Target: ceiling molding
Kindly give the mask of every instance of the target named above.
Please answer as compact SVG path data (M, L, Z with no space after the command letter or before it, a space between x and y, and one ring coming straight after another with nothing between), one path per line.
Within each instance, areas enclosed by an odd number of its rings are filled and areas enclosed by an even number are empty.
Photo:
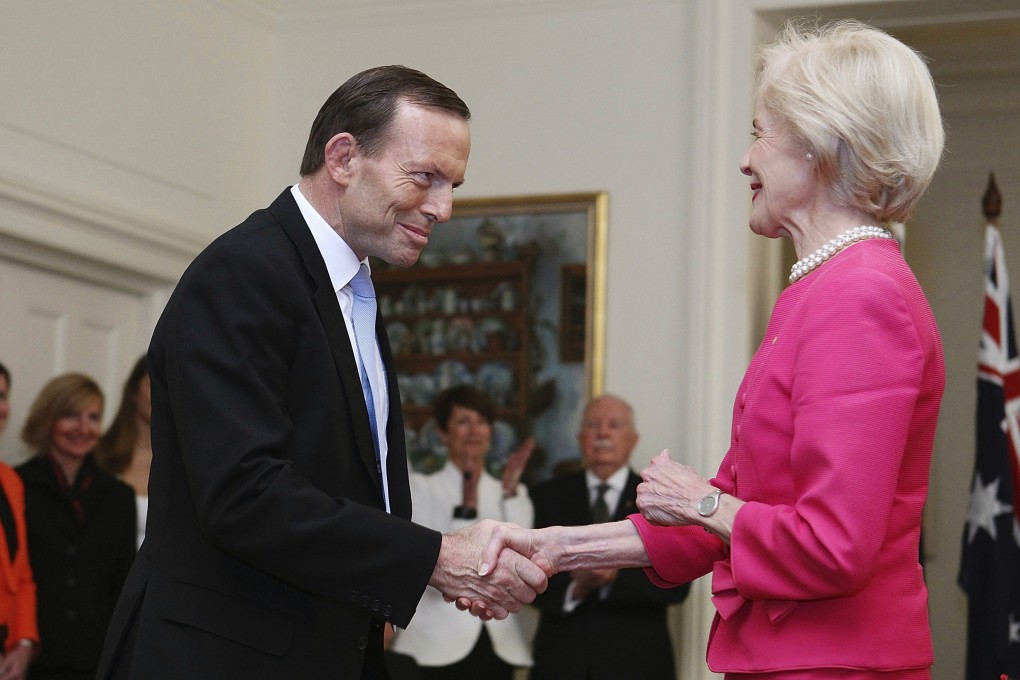
M165 283L175 281L193 258L208 241L180 225L121 209L91 198L74 197L67 191L44 187L0 170L0 242L5 256L40 265L39 254L46 251L74 254L83 264L92 261L97 269L108 268L130 273L133 280Z
M359 24L411 23L426 20L430 21L456 19L468 16L500 16L614 8L680 4L681 0L206 0L237 11L254 20L268 23L283 31L321 27L325 31L338 26L329 22L343 22Z

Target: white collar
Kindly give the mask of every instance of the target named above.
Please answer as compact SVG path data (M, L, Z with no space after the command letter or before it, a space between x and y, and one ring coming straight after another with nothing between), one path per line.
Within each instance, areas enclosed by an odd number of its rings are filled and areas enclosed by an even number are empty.
M605 481L611 489L618 492L622 491L626 484L626 481L629 475L629 469L627 465L623 465L607 479ZM588 489L596 488L603 482L600 478L590 471L586 470L585 474L586 478L586 485Z
M361 263L351 248L324 219L301 192L298 185L292 185L291 192L325 262L333 289L336 293L349 284L358 271ZM367 267L367 257L365 263Z

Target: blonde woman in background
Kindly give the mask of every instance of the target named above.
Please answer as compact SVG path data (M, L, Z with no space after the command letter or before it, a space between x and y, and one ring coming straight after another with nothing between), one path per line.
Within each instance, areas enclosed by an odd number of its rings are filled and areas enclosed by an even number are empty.
M42 644L39 656L27 675L30 680L91 680L95 677L105 635L117 599L135 554L136 525L134 495L131 488L99 468L92 455L101 435L103 395L96 381L77 372L55 377L44 386L33 403L22 432L22 439L38 453L17 468L25 487L26 524L31 566L37 586L37 615Z

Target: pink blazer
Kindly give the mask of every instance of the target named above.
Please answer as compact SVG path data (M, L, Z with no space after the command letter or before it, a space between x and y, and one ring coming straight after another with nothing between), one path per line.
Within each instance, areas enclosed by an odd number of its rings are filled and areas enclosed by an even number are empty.
M765 336L742 381L734 405L730 447L712 484L747 502L735 517L730 547L699 527L656 527L632 515L653 564L648 576L662 587L682 583L711 572L713 601L717 609L708 647L708 664L716 672L748 673L823 668L891 670L924 669L932 664L926 590L918 560L922 508L927 494L930 458L945 377L941 343L931 309L893 240L869 240L850 247L783 292L775 306Z

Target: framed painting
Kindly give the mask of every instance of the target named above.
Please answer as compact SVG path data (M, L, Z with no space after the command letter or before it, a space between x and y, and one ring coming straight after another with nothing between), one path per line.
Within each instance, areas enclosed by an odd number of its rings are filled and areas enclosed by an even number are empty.
M451 221L435 228L416 266L402 270L373 261L373 277L396 364L404 414L409 458L414 468L428 473L442 465L446 454L431 417L431 401L441 390L463 383L473 384L491 396L498 409L487 467L498 476L507 457L529 435L538 442L524 481L533 482L550 476L559 465L570 465L579 458L577 435L584 402L603 390L606 265L607 194L587 193L455 200Z

